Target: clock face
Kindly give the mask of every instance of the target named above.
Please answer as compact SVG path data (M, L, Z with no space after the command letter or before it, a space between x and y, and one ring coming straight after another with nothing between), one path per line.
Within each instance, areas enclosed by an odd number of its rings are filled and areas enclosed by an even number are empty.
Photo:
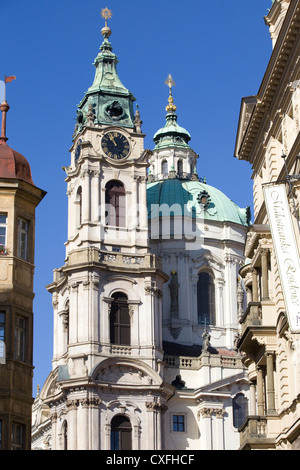
M130 151L130 146L128 141L124 135L118 132L114 131L110 131L103 136L101 144L102 149L107 156L113 159L119 160L125 158L129 155Z
M77 161L80 155L81 149L81 140L79 140L76 147L75 152L75 162Z

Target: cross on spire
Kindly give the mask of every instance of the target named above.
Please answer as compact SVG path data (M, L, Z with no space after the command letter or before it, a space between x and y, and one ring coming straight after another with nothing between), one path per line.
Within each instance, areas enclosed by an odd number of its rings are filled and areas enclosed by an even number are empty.
M170 93L171 94L172 87L175 86L175 83L171 75L172 74L169 74L165 82L165 84L169 87Z
M177 108L174 102L172 95L172 87L175 86L175 83L171 75L172 74L169 74L165 82L165 83L169 88L169 96L168 101L169 103L166 109L169 112L175 112Z

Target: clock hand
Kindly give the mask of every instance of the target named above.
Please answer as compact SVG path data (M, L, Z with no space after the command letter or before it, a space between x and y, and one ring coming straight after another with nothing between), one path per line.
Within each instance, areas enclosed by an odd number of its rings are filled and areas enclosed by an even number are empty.
M116 147L117 145L115 141L114 138L110 133L109 136L110 139L114 144Z

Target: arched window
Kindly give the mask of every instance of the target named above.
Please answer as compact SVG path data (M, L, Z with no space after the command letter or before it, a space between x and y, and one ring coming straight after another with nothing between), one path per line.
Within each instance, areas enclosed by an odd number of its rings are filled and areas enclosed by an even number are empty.
M233 408L233 426L237 429L241 427L245 421L248 415L248 401L246 397L241 392L234 397L232 402Z
M80 186L77 191L76 197L77 211L77 226L80 226L82 223L82 189Z
M213 325L215 324L215 294L214 281L212 276L207 272L200 272L198 277L197 290L198 312L198 324Z
M107 225L111 225L119 227L125 227L125 223L126 219L125 214L125 190L124 186L121 182L116 180L111 180L106 185L105 199L106 209L106 214L107 218L106 223Z
M177 165L177 171L178 175L182 175L183 171L183 164L182 160L178 160Z
M130 345L131 333L130 322L130 318L128 304L128 300L126 295L120 292L119 292L112 295L112 299L110 315L110 340L111 344L126 345Z
M121 415L117 415L112 419L111 426L111 450L132 450L132 429L130 421L126 416Z
M167 160L163 160L161 164L161 171L164 176L167 176L168 174L168 164Z

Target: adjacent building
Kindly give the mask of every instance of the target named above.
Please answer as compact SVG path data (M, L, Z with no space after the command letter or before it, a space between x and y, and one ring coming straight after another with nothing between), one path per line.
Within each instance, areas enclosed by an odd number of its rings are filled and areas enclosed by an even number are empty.
M190 146L191 135L179 125L172 92L172 77L167 78L169 93L165 125L155 133L153 150L145 150L139 110L134 111L134 96L121 82L116 69L117 59L110 42L111 29L107 25L102 29L103 41L94 63L96 70L94 82L86 92L77 110L77 121L73 137L70 164L65 167L68 199L68 239L66 243L66 260L63 266L54 270L53 282L46 288L52 295L54 311L54 342L53 367L33 406L32 449L136 450L235 449L239 447L239 428L247 415L249 397L248 380L241 356L236 347L243 308L241 297L238 302L238 271L244 264L244 245L249 223L249 210L240 208L225 195L197 175L196 164L199 157Z
M6 128L6 115L9 109L8 103L5 99L0 106L2 114L2 124L0 142L0 450L29 450L31 445L32 386L33 366L33 287L34 265L35 228L35 209L46 193L37 187L32 180L30 165L24 156L7 145Z
M243 356L243 362L247 366L250 383L249 417L241 428L240 449L300 449L300 267L299 258L300 240L299 209L300 187L300 62L300 2L296 0L275 0L265 20L271 35L273 50L257 95L242 99L235 151L235 157L250 162L253 172L254 222L248 232L245 250L247 261L240 271L241 281L240 292L247 300L247 307L244 311L241 322L242 330L238 346Z

